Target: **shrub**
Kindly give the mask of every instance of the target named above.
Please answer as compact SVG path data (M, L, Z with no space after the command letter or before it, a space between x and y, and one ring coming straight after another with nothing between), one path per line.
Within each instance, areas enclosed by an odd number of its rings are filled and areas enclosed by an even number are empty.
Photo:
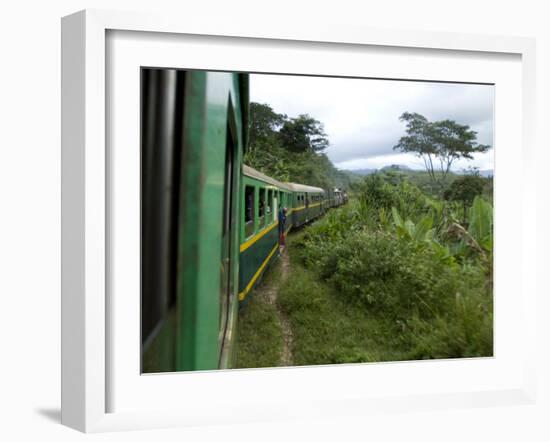
M450 305L445 313L439 315L431 321L424 321L417 316L412 317L407 323L410 332L402 336L403 340L410 349L408 358L415 359L450 358L484 356L493 356L493 325L492 298L479 290L471 290L464 293L457 293L454 305Z
M344 352L335 351L323 357L336 362L369 361L378 358L383 360L491 356L493 351L492 302L492 206L480 197L476 197L469 212L468 230L456 222L453 212L455 203L446 203L424 196L416 187L403 182L392 184L377 176L364 180L359 200L350 202L349 206L328 213L325 217L306 229L300 239L297 250L305 265L331 288L332 296L375 321L387 336L388 348L378 347L376 351L368 347L354 349L350 344ZM452 234L453 226L458 233Z
M358 196L359 206L363 212L367 211L367 216L362 216L372 228L379 224L384 224L387 214L392 212L393 207L397 209L401 215L414 221L425 215L434 213L434 202L428 198L424 194L418 187L404 180L395 180L392 176L385 173L376 173L368 176L361 182L355 186L355 192Z

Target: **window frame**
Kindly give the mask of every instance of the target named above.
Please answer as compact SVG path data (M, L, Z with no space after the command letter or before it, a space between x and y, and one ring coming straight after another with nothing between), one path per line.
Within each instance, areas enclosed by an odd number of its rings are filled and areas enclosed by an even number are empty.
M243 206L243 240L247 240L255 234L257 229L256 212L257 203L256 205L257 194L257 187L253 184L246 184L245 182L243 195L244 199ZM247 189L252 189L252 210L251 217L250 221L246 222L247 206L246 208L247 198ZM249 235L247 235L247 225L252 222L252 233Z
M258 204L257 231L260 231L264 229L266 225L266 217L265 219L266 211L266 205L267 191L266 187L260 184L258 187ZM263 212L261 215L260 212L261 204L263 201Z

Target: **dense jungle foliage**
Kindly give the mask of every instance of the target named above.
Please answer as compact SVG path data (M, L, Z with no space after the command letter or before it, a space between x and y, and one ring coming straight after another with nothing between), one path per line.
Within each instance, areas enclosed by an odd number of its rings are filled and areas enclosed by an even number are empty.
M354 185L354 196L346 207L328 212L324 217L307 228L299 240L299 246L294 249L305 267L330 289L332 295L347 305L363 311L376 325L369 330L387 337L387 347L373 359L382 360L490 356L493 352L493 305L492 290L493 226L490 181L474 174L456 178L443 195L426 193L403 176L392 173L374 173ZM341 360L368 361L373 357L356 349L350 354L339 355Z
M423 159L426 166L424 172L389 165L380 171L365 170L366 176L337 170L324 153L329 143L321 122L306 114L293 118L275 112L268 104L251 103L250 145L245 156L245 163L281 181L298 182L325 188L338 187L347 189L350 200L346 206L330 210L320 219L289 237L288 246L291 274L279 287L276 306L264 304L261 297L253 297L241 318L239 367L273 366L280 364L281 331L276 312L282 312L290 323L293 335L292 351L295 365L489 356L493 355L493 197L492 178L484 178L474 168L461 175L451 172L451 165L460 158L472 159L475 152L486 152L490 147L476 143L476 133L468 127L449 120L431 122L417 113L404 113L401 118L407 125L406 133L393 149L414 154Z
M243 160L246 164L280 181L301 183L324 188L337 187L346 189L349 185L350 179L348 175L336 169L323 151L328 147L329 142L322 123L306 114L301 115L295 118L290 118L286 115L276 113L269 105L252 102L250 106L250 117L249 144Z

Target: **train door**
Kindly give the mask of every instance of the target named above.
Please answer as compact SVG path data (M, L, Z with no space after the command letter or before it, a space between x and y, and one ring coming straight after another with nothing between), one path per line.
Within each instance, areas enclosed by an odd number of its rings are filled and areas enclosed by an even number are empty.
M227 130L224 172L224 176L222 224L222 251L220 269L220 307L219 330L219 340L220 356L222 350L228 321L229 309L229 305L232 287L231 273L232 230L232 222L234 186L234 143L230 128L228 125Z

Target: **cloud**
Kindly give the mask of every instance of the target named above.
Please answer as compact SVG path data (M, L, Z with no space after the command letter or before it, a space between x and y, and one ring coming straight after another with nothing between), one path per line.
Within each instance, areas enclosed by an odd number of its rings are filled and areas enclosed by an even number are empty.
M417 112L432 120L450 119L469 126L478 132L478 142L493 145L494 86L479 85L360 79L253 74L251 78L251 100L271 105L275 111L286 114L291 117L306 113L323 122L331 144L325 153L336 165L365 164L370 160L371 164L380 164L384 161L405 160L410 167L422 168L422 161L417 158L414 164L412 158L399 156L392 148L404 133L405 125L398 120L403 111ZM470 162L472 166L493 166L486 156Z

